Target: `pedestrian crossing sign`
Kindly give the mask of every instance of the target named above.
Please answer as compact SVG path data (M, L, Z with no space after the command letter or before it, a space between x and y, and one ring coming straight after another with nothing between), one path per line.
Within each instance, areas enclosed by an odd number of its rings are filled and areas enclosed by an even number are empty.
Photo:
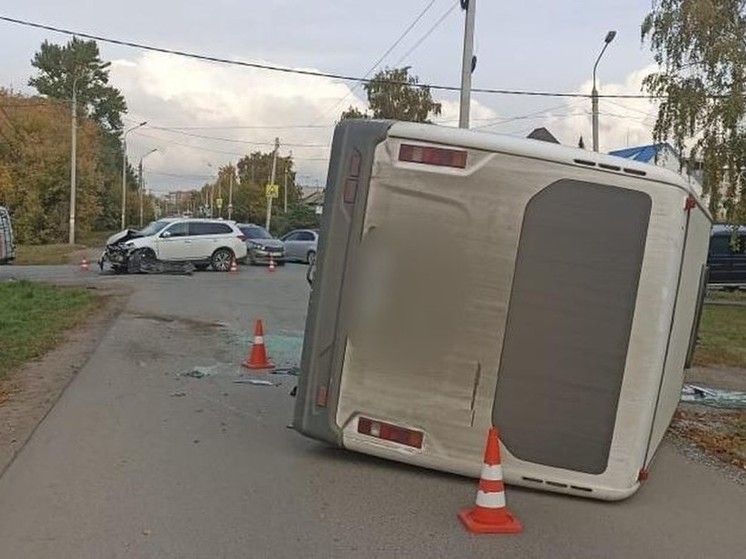
M267 198L278 198L279 196L279 185L275 184L267 184L265 188L265 193Z

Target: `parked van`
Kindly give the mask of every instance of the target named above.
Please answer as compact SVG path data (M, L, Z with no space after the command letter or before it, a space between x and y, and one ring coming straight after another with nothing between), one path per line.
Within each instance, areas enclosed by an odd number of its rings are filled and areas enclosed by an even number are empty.
M15 258L15 240L12 227L10 215L8 211L5 207L0 206L0 264L4 264L7 263Z
M708 255L709 276L708 283L717 285L734 287L739 286L746 286L746 226L736 227L728 225L714 225L710 240Z

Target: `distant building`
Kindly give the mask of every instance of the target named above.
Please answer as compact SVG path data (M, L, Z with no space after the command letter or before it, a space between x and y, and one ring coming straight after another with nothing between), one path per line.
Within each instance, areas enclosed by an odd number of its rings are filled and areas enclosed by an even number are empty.
M304 196L303 203L313 208L316 214L321 214L323 210L324 199L325 189L314 189L314 191Z
M610 155L640 162L659 166L684 175L689 178L694 185L697 192L702 195L702 169L701 164L695 164L692 170L691 166L683 163L679 154L675 148L666 142L661 143L625 148L609 152Z
M612 151L608 154L640 162L652 164L669 169L677 173L681 171L681 160L676 150L669 143L654 144L632 147Z
M540 127L533 130L526 138L558 144L560 143L557 139L549 130L544 127Z

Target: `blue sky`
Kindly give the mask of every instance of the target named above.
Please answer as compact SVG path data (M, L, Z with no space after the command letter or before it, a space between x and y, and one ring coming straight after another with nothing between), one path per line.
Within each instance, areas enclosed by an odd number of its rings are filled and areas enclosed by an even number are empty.
M0 8L2 15L149 44L234 58L362 76L431 0L379 0L374 3L322 0L275 0L271 2L214 0L210 3L130 0L126 5L82 0L4 0ZM112 82L127 96L132 120L147 120L154 125L213 127L203 134L241 141L268 142L277 134L285 144L295 144L299 172L305 182L324 181L326 149L335 117L350 103L363 105L362 89L350 90L351 84L312 78L290 78L260 71L207 64L101 44L103 58L113 61ZM477 1L476 51L479 61L474 77L474 87L561 91L589 91L591 68L609 28L618 31L599 68L601 91L639 93L639 79L651 69L652 55L640 40L640 23L651 6L650 0L607 0L600 2L569 0ZM160 150L149 159L148 183L157 191L197 185L219 165L235 159L253 145L191 137L155 129L132 132L130 157L134 158L155 146ZM464 13L457 6L416 50L401 58L458 0L438 0L383 64L408 64L423 82L457 85L459 80ZM579 135L590 136L589 102L565 101L561 99L475 95L474 125L539 113L527 118L499 123L486 129L492 132L524 135L534 126L547 125L566 142L576 142ZM0 85L23 90L31 71L29 61L43 39L65 43L65 36L0 22ZM653 108L647 101L602 101L602 148L610 149L648 140ZM323 129L236 130L216 128L231 126L291 126L297 124L325 125ZM435 94L446 103L444 122L450 125L456 114L455 94Z

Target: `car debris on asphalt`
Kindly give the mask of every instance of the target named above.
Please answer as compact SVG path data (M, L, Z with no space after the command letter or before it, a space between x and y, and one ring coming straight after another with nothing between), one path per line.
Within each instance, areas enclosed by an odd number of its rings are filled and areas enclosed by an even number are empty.
M746 409L746 392L741 392L707 388L697 385L685 384L682 389L681 401L688 403L698 404L725 409Z
M290 366L288 367L277 367L271 371L271 374L280 375L289 375L298 376L300 369L298 366Z
M180 376L189 377L199 379L209 376L214 375L215 373L216 366L211 366L207 367L195 367L190 370L186 372L181 373Z
M281 382L277 382L277 383L265 380L259 379L237 379L232 382L239 384L248 384L258 386L271 386L276 387L281 385Z

